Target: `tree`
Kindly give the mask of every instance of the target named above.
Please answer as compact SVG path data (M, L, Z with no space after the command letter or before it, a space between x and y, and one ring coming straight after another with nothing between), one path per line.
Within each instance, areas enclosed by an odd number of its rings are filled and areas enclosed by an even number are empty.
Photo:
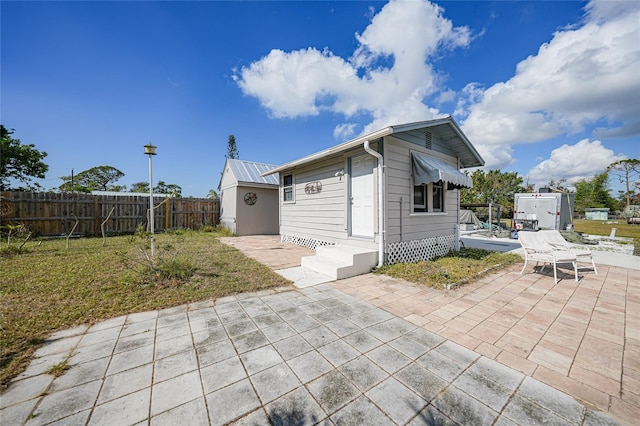
M630 186L634 184L634 177L640 177L640 160L636 159L628 159L615 162L608 166L607 171L609 174L618 177L620 182L625 184L626 192L625 190L626 207L629 207L634 194Z
M121 191L127 187L120 185L115 185L112 183L123 177L124 173L117 169L111 166L98 166L78 173L75 177L67 176L60 177L64 183L58 188L62 191L73 191L89 193L94 190L111 191Z
M208 199L215 199L219 198L219 196L216 190L212 189L210 189L206 197Z
M562 178L558 180L550 180L548 184L547 183L547 187L557 192L563 192L567 193L571 191L569 189L565 187L566 182L567 184L567 180L566 178Z
M132 184L130 188L130 192L141 193L148 193L149 191L149 183L147 182L138 182L133 184Z
M182 189L179 185L173 184L167 184L163 181L159 181L156 187L154 187L154 192L161 194L168 194L176 197L180 197ZM148 184L147 187L148 189Z
M616 209L622 211L624 211L627 205L626 203L627 201L627 194L622 190L618 190L617 192L617 196L615 197L616 201ZM635 203L635 197L633 197L629 200Z
M2 125L0 125L0 137L1 141L0 150L0 190L3 191L12 189L25 190L30 190L37 189L41 187L38 183L31 183L31 178L44 178L45 174L48 170L48 166L42 161L48 154L35 149L35 145L31 144L27 145L22 145L20 140L12 137L14 130L8 130ZM12 188L9 181L13 179L26 184L26 187Z
M523 180L516 172L501 172L498 170L491 170L487 172L477 169L470 175L473 182L473 188L461 188L461 204L493 203L498 204L504 207L512 207L506 211L511 211L514 204L514 193L525 192L526 188L522 186Z
M532 183L530 183L530 179L529 177L525 177L524 180L522 187L523 191L521 191L527 193L531 193L535 192L535 185Z
M608 172L604 171L590 179L583 179L575 183L576 190L575 195L575 211L583 213L586 208L605 208L616 209L616 201L609 193Z
M229 135L228 140L227 154L224 156L228 159L239 159L239 152L236 145L235 136L233 135Z

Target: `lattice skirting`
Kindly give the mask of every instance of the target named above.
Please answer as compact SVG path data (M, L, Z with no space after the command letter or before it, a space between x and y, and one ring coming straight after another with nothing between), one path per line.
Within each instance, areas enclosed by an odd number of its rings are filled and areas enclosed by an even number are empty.
M404 263L410 263L422 260L429 260L437 256L443 255L454 249L455 235L446 235L418 240L404 241L396 243L389 243L387 246L387 264Z
M286 242L305 247L314 250L319 246L334 245L334 243L332 243L308 237L304 237L293 235L281 235L281 242Z

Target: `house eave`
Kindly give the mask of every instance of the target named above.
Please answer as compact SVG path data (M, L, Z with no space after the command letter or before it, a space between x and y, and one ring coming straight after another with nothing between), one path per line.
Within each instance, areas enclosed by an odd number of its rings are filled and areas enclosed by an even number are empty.
M241 187L261 188L270 189L278 189L280 185L273 184L259 183L240 181L239 180L236 186Z
M475 159L473 162L461 165L461 168L481 167L485 165L485 161L484 160L462 131L459 126L455 120L451 118L450 122L452 126L466 147L472 154Z
M363 144L368 140L372 142L378 139L397 133L407 132L428 127L433 127L447 124L451 126L456 135L471 155L471 161L468 160L459 165L463 168L479 167L484 166L485 162L477 151L464 134L456 122L451 116L425 121L389 126L369 134L364 135L343 143L279 166L264 173L260 176L265 176L291 169L315 161L323 159L329 156L343 152Z
M375 140L393 133L395 129L391 126L390 126L377 131L351 140L324 150L299 159L282 165L262 174L263 177L272 174L282 172L310 162L325 158L331 155L345 151L363 144L367 140Z

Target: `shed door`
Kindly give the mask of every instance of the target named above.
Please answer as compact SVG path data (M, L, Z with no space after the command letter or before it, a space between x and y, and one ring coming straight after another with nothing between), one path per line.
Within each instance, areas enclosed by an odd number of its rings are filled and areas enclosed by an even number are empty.
M558 229L559 211L558 198L552 197L540 197L536 199L536 209L539 229Z
M350 157L350 207L349 211L350 235L364 237L374 237L374 176L373 171L374 165L374 161L373 157L367 154Z

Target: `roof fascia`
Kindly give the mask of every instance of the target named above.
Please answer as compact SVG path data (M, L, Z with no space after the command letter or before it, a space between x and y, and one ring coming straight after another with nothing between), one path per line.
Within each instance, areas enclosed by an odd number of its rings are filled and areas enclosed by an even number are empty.
M424 128L432 127L444 124L449 124L477 160L479 164L467 166L464 168L471 167L484 166L485 162L464 134L457 123L450 115L442 118L393 126L389 126L372 133L362 136L324 150L282 165L260 175L265 176L294 168L307 163L328 157L328 156L342 152L362 144L367 140L372 141L395 133L399 133Z
M275 189L279 188L279 185L275 184L258 183L250 182L238 181L237 185L235 186L241 187L239 186L245 187L260 188L271 189Z
M479 163L478 165L469 165L464 168L475 167L480 167L485 165L485 162L478 152L468 139L459 126L455 120L451 117L449 117L449 121L451 125L454 129L469 151L474 155Z
M221 175L218 186L218 190L221 190L221 186L222 180L224 176L225 171L226 172L229 159L226 159L223 168L223 172L222 170ZM235 175L234 176L235 178Z
M272 174L277 173L314 161L325 158L331 155L345 151L362 144L367 140L371 140L372 141L391 134L394 132L394 128L390 126L377 131L354 139L302 158L282 165L260 175L265 176Z
M437 126L443 124L450 123L453 119L449 116L443 118L424 121L405 124L393 126L394 132L395 133L405 132L413 130Z

